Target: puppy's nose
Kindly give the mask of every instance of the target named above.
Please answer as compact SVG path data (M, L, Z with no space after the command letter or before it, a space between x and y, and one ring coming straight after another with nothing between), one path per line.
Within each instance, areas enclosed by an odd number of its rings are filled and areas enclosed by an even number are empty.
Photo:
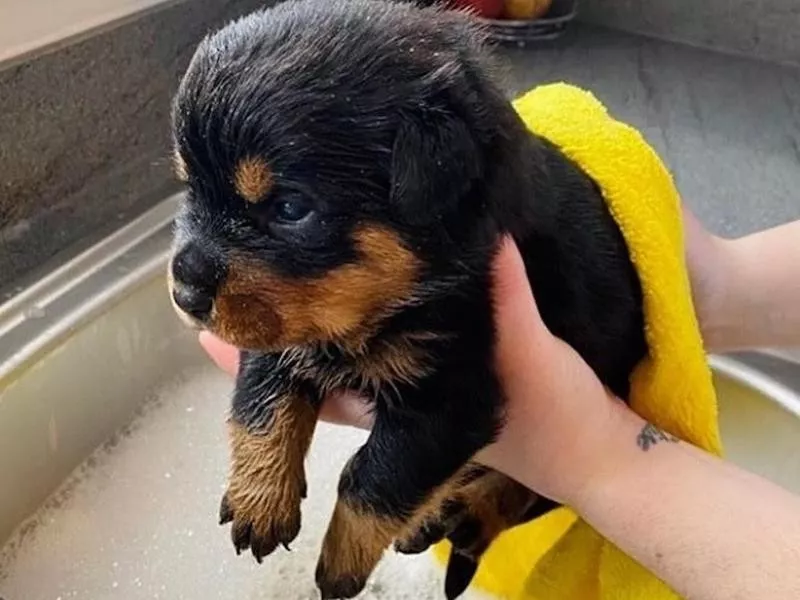
M221 279L221 270L217 261L212 258L209 254L194 244L189 244L178 251L173 260L172 269L175 281L186 286L202 290L213 296Z
M212 310L213 302L213 296L195 288L181 286L173 291L173 297L178 307L182 310L196 319L202 321L206 319Z
M172 275L175 282L173 297L177 306L182 310L200 320L204 320L211 311L217 290L223 275L219 262L213 258L210 254L194 244L188 244L177 252L172 261Z

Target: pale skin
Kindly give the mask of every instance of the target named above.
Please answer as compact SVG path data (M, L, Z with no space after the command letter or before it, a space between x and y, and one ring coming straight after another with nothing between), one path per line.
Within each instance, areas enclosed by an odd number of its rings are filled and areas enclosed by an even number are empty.
M496 320L498 327L497 367L508 399L509 420L498 441L478 458L536 491L570 506L598 531L689 600L800 599L800 499L780 487L654 429L607 392L586 363L568 345L551 335L541 320L516 247L508 241L497 258L495 277ZM761 347L800 347L800 221L730 241L712 235L685 209L687 257L694 299L707 350L714 352ZM321 417L335 423L366 427L371 425L362 400L345 394L327 400ZM237 371L238 351L207 334L201 334L201 344L220 367L232 375Z

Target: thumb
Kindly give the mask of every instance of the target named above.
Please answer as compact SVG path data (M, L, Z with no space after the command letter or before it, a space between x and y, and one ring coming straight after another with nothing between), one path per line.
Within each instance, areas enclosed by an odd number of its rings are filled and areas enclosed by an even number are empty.
M510 238L505 238L494 261L493 286L493 300L497 333L497 359L501 375L530 370L535 365L530 362L547 350L552 339L551 335L541 318L535 299L528 280L524 262L514 241Z

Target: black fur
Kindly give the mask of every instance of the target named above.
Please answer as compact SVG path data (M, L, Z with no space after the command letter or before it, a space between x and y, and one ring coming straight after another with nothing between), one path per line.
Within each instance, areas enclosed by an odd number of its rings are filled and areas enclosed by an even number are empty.
M379 514L407 519L429 494L495 438L502 421L502 393L493 369L494 331L491 298L491 264L501 236L509 233L519 245L543 319L553 333L571 344L613 391L626 398L630 373L645 353L640 286L624 242L595 183L549 142L529 133L494 80L480 31L464 15L373 0L291 0L231 24L202 42L181 84L174 106L174 137L189 172L188 193L177 222L177 247L190 243L223 264L232 252L242 253L275 272L297 279L319 277L340 265L360 260L350 235L358 224L375 223L397 232L424 266L412 297L384 320L363 352L412 332L437 334L419 343L430 357L425 375L412 382L376 382L360 374L356 357L336 340L310 340L304 347L287 350L253 348L244 353L233 405L233 419L253 429L269 426L271 400L292 387L317 404L327 391L342 387L358 388L371 400L377 422L368 441L349 464L339 486L340 494ZM265 157L276 177L270 206L250 205L235 196L230 176L238 160L253 155ZM279 224L271 211L276 201L301 197L315 209L301 225Z

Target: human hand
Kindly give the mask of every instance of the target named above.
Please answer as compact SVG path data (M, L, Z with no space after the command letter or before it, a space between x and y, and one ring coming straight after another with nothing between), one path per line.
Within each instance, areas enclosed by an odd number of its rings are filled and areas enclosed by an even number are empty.
M552 334L542 320L527 278L523 261L513 241L505 241L496 259L493 290L497 331L496 367L506 398L506 423L497 441L479 454L478 460L510 476L537 492L554 500L568 504L581 495L583 489L603 473L609 464L608 443L623 422L640 419L600 383L593 371L572 347Z

